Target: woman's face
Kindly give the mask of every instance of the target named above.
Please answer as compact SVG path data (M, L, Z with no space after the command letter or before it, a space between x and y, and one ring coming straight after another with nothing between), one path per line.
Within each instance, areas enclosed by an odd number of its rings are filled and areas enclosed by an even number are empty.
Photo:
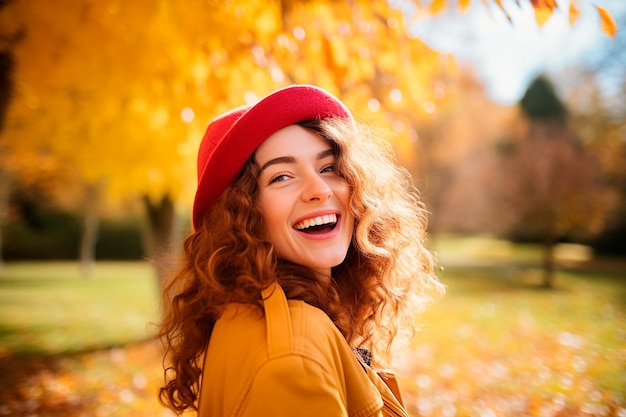
M277 131L266 139L256 151L256 162L261 168L259 179L259 205L263 214L265 227L264 238L274 245L277 255L281 258L314 269L325 277L330 278L330 269L344 260L351 241L355 218L349 209L350 190L347 181L338 174L333 150L327 141L313 132L298 125L291 125Z

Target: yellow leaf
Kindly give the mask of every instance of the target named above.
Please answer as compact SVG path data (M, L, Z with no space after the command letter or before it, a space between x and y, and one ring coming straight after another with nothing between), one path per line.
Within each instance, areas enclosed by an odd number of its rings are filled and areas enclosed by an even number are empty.
M459 0L459 7L462 12L465 12L470 5L471 0Z
M570 25L574 25L578 19L580 15L580 9L576 6L576 1L572 0L569 7L569 21Z
M601 27L604 33L613 38L617 32L617 27L615 21L609 12L603 8L596 5L595 7L599 14L601 19Z
M539 27L542 27L551 16L553 11L552 12L552 8L548 7L540 7L534 9L535 19Z
M430 5L429 10L431 14L436 14L442 11L446 8L446 0L433 0L431 4Z

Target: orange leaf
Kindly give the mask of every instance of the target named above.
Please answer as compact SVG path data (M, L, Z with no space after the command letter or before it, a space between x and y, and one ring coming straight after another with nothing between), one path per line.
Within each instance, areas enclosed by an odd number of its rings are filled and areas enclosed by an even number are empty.
M570 25L574 25L578 19L580 15L580 10L577 6L575 1L573 0L572 0L569 7L569 21Z
M465 12L469 6L471 1L472 0L459 0L459 7L462 12Z
M551 16L553 11L552 8L548 7L539 7L534 9L535 17L535 19L539 27L542 27Z
M557 0L530 0L532 5L534 9L546 8L553 9L558 7L556 1Z
M432 14L436 14L440 12L446 8L446 0L433 0L431 4L430 3L429 12Z
M494 0L497 5L501 11L502 11L509 22L513 21L512 20L510 16L504 6L502 2L502 0Z
M615 21L609 12L603 8L596 5L595 7L599 14L601 19L601 27L604 33L613 38L617 32L617 27Z

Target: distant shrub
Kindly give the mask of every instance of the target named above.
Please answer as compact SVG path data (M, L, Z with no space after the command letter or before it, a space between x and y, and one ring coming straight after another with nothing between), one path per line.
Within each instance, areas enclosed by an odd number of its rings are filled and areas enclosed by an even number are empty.
M28 219L17 219L7 224L2 231L2 249L4 260L74 260L78 258L82 229L82 218L76 214L49 209L37 211L36 217ZM122 219L102 219L99 226L96 248L96 260L134 260L143 258L142 224L140 218L126 218Z
M21 219L8 223L2 230L2 248L4 259L9 260L54 260L65 260L77 258L80 239L81 227L80 220L73 214L55 211L37 211L36 217L27 220Z
M101 221L96 249L96 259L101 260L135 260L144 257L143 245L142 220L139 218L129 218L127 219L106 219Z

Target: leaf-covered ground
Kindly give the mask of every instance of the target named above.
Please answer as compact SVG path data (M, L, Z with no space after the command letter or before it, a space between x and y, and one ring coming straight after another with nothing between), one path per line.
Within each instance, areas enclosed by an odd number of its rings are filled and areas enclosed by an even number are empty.
M408 402L415 416L472 416L483 417L506 416L613 416L626 417L626 327L625 314L626 276L585 276L562 273L558 277L558 288L551 290L542 289L533 284L535 272L492 270L453 270L447 297L426 314L424 327L406 358L405 387Z
M474 266L447 268L441 278L449 286L447 296L420 318L424 325L399 367L405 399L412 416L475 417L537 416L554 417L626 416L626 275L618 270L609 273L559 272L555 290L545 290L535 287L536 271L511 268L478 268ZM145 297L151 298L148 282L132 285L144 288L130 296L133 300L129 311L120 310L99 322L101 337L94 346L92 331L83 325L60 326L58 332L70 333L71 337L55 334L53 325L41 330L46 315L32 320L33 328L23 327L20 332L7 324L18 320L25 327L27 322L16 307L1 304L25 291L35 298L34 287L42 285L41 298L75 289L81 296L73 300L68 295L64 303L76 303L92 293L89 304L103 304L102 312L116 308L110 299L119 302L130 289L110 289L112 284L124 287L129 282L104 276L91 281L71 281L71 286L29 281L21 286L18 279L0 283L0 416L116 416L173 416L157 401L157 392L162 379L160 347L154 340L121 344L116 341L116 328L124 327L124 321L114 317L133 317L132 311L152 320L151 306L137 310L139 294L148 291ZM56 314L47 315L64 321L71 319L61 311L79 307L59 304ZM141 333L126 329L131 340L141 339ZM81 334L89 335L90 343L79 344ZM115 295L99 298L92 294L106 294L106 287ZM56 341L47 352L42 344L47 341ZM97 348L98 343L116 345L108 348ZM25 310L29 305L26 298L21 301ZM80 322L80 314L74 311L75 319ZM94 318L98 309L92 305Z
M46 357L39 356L15 358L11 356L0 359L0 373L2 377L0 385L0 415L5 416L75 417L82 416L164 416L173 415L162 408L156 399L156 391L161 378L160 371L161 356L158 345L153 342L145 342L134 345L77 354Z

